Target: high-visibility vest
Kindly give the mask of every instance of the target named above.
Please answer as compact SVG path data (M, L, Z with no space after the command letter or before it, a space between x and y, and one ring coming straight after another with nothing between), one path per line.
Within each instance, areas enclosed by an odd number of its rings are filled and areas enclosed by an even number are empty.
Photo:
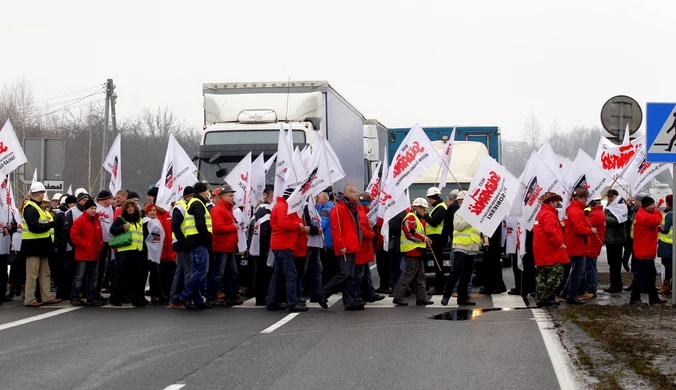
M462 231L454 230L453 235L453 245L471 245L472 243L479 244L481 243L481 232L477 229L472 226Z
M402 222L401 236L400 243L400 251L403 253L411 251L417 248L422 248L423 250L426 246L426 242L415 242L408 239L404 233L404 229L403 224L406 222ZM424 233L424 229L422 224L417 216L414 213L410 212L405 216L405 219L412 215L415 219L416 223L415 233L423 235Z
M212 223L211 219L210 214L205 205L202 201L194 197L190 201L187 206L186 214L183 222L181 227L186 237L198 234L198 231L196 227L194 215L190 214L190 209L193 204L197 202L204 208L205 214L205 218L207 229L212 234ZM183 229L185 223L185 231Z
M659 236L659 241L663 242L667 244L673 244L673 226L672 226L669 231L668 233L659 233L658 238ZM672 211L663 215L662 221L662 225L664 225L666 220L666 216Z
M444 226L444 222L442 220L442 223L435 227L434 227L429 224L426 225L426 232L428 235L441 234ZM432 215L437 208L441 207L447 210L447 205L441 200L437 202L437 203L430 214Z
M131 245L123 247L118 248L117 251L119 252L135 250L142 251L143 249L143 224L141 220L136 223L126 222L130 224L129 232L131 232L132 240Z
M180 200L176 202L174 208L178 208L181 213L184 217L184 219L179 227L185 236L186 225L185 224L185 217L187 208L187 204L185 200L186 199L181 198ZM177 242L177 238L172 230L172 243Z
M22 215L24 221L26 220L25 215L26 208L30 206L36 209L39 214L39 218L38 222L42 224L46 224L52 222L53 219L51 214L40 207L35 206L32 202L26 202ZM27 227L21 231L22 239L23 240L38 239L51 237L52 243L54 240L54 230L53 228L46 232L40 233L35 233L31 232Z

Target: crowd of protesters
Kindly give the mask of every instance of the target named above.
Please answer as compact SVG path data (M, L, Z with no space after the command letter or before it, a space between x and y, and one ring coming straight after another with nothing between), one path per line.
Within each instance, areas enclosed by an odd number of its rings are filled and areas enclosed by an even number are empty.
M432 305L431 295L442 295L441 304L446 306L453 295L461 307L476 305L470 298L476 256L482 254L482 295L508 292L502 277L502 253L509 253L514 264L516 286L508 294L535 297L538 307L581 303L598 295L597 260L605 244L610 268L610 294L623 291L622 267L633 272L630 304L640 303L640 293L648 293L650 305L665 302L659 295L671 292L672 196L667 196L664 216L653 199L645 195L624 201L614 189L607 192L608 204L626 206L626 221L602 205L600 195L589 202L586 188L576 187L568 209L561 211L562 196L547 192L538 199L542 204L533 230L526 232L526 251L519 269L516 265L514 225L508 217L490 238L457 215L466 193L454 189L444 201L440 189L430 187L425 198L414 199L410 207L388 221L389 235L382 237L382 218L373 223L368 216L372 196L349 184L336 195L331 191L321 193L302 212L287 214L290 188L274 200L272 187L265 188L264 199L253 208L251 222L246 225L242 206L235 203L235 189L225 184L211 192L203 182L185 188L180 199L167 211L155 204L158 188L149 189L143 206L138 193L121 190L114 195L105 190L92 197L83 188L70 195L45 198L45 187L35 182L19 209L3 227L0 242L0 273L3 302L23 295L24 306L37 307L67 300L74 306L131 305L163 304L170 308L205 309L242 304L241 294L255 299L255 305L274 310L308 311L304 297L326 309L331 295L341 291L345 311L358 311L390 294L396 306L407 306L406 297L415 295L415 305ZM659 292L655 286L655 257L661 257L667 274ZM427 290L425 268L428 258L434 258L437 268L433 287ZM240 280L238 262L247 259L248 280ZM369 264L375 260L381 285L375 288ZM450 275L445 274L438 263L449 259L453 262ZM247 292L240 294L240 284L247 285Z

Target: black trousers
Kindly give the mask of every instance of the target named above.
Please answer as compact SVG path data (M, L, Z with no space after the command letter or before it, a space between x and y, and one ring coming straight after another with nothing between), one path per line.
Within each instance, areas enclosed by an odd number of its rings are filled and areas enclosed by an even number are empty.
M173 281L174 274L176 269L176 261L166 261L159 264L160 282L161 299L168 301L171 294L171 289Z
M444 267L443 266L443 250L446 243L442 241L442 235L431 235L430 238L433 242L432 241L431 248L433 253L440 266ZM446 282L445 273L439 269L435 261L435 280L434 284L436 290L440 292L443 291Z
M387 291L390 287L390 263L387 252L382 250L377 252L376 253L376 260L377 270L379 277L379 288Z
M635 268L636 270L632 284L633 288L631 294L631 302L640 299L641 291L648 293L650 303L654 303L660 300L655 284L656 276L655 260L651 259L646 260L642 259L636 259L635 264Z
M255 293L256 303L262 303L266 302L270 281L272 274L272 268L267 266L267 262L268 252L264 253L261 253L261 255L254 258L256 263L256 267L255 285L256 283Z
M609 265L610 279L610 289L623 289L623 283L621 271L622 271L622 265L624 244L606 244L608 265Z
M65 300L70 300L72 287L75 274L76 265L74 255L74 250L57 253L56 252L49 256L50 271L56 287L56 297Z
M523 258L523 267L524 269L522 277L522 295L533 293L536 291L536 269L534 261L534 258L532 254L526 254Z
M160 279L159 264L156 263L150 260L145 260L143 272L143 289L145 294L145 287L147 278L148 280L150 296L153 298L160 298L161 294L161 284ZM146 258L144 253L144 259Z
M8 276L8 262L9 254L0 255L0 305L4 300L7 290Z
M8 264L11 266L8 283L11 285L10 296L21 296L22 288L25 284L26 280L26 264L25 257L20 254L20 253L12 251L9 256L8 260Z
M502 265L500 255L499 253L488 253L484 255L483 262L483 270L484 290L493 291L497 290L504 291L506 290L502 275Z
M110 250L109 243L105 242L104 241L104 245L99 255L98 268L98 277L96 287L96 291L97 297L100 296L101 290L104 288L108 288L110 268Z
M130 250L128 251L118 251L116 255L115 266L115 277L110 302L113 303L122 303L124 296L127 291L131 292L132 301L137 302L144 299L144 293L146 278L146 274L144 274L146 261L143 257L143 251Z
M338 272L339 266L337 256L335 256L332 248L326 248L320 252L320 257L322 264L323 269L322 282L323 285L327 284Z
M564 290L569 277L571 268L571 264L569 263L567 264L563 264L564 272L562 280L561 278L561 283L557 289L557 295L562 297L566 297L565 296Z
M450 278L444 289L444 293L443 294L444 298L450 298L453 292L456 283L458 283L457 293L458 291L458 302L463 302L469 300L468 289L469 282L471 281L474 264L475 256L466 254L462 252L455 251L453 255L454 258L453 263L453 270Z
M511 261L512 265L513 275L514 275L515 285L514 289L521 294L522 282L522 272L518 267L518 259L516 254L510 254Z

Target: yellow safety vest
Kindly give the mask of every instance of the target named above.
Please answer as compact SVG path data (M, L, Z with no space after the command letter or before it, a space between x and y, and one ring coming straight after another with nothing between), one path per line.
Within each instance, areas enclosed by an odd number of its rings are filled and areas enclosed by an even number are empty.
M453 235L453 245L471 245L472 243L479 244L481 243L481 233L477 228L471 227L461 231L454 230Z
M426 232L428 235L441 234L444 226L444 222L442 220L442 223L435 227L434 227L429 224L426 225ZM431 215L433 214L435 210L439 207L443 207L446 211L447 209L447 205L441 200L437 202L437 203L430 214Z
M415 242L408 239L404 233L404 221L402 221L401 237L400 242L400 250L402 253L414 250L416 248L426 248L426 242ZM414 216L416 223L415 233L424 234L424 229L422 224L417 216L413 213L409 212L405 217L406 220L410 215Z
M130 226L129 231L131 232L132 240L131 245L123 247L118 248L117 251L119 252L135 250L142 251L143 249L143 225L142 221L140 221L136 223L127 222L131 225Z
M54 240L54 230L53 228L46 232L40 233L34 233L29 231L28 227L27 227L21 231L23 241L24 240L37 239L51 237L52 243ZM52 222L53 218L52 218L51 214L45 211L40 207L35 206L33 202L26 202L22 215L24 221L26 220L25 215L26 208L29 206L33 207L37 209L39 213L39 218L38 222L42 224L46 224Z
M183 232L184 236L187 228L186 224L185 217L187 210L187 204L185 200L186 199L181 198L180 200L175 203L177 204L173 207L175 208L179 208L179 210L182 210L182 215L183 213L184 218L180 226L181 231ZM177 241L177 239L173 231L172 232L172 243Z
M195 217L189 211L194 202L198 202L204 207L207 230L212 234L212 223L211 219L210 214L204 203L200 200L194 197L190 201L188 204L185 217L183 223L181 224L181 228L184 233L185 237L198 234L195 222Z
M658 238L659 236L659 241L663 242L667 244L673 244L673 226L672 226L669 231L668 233L659 233ZM663 216L662 221L662 225L664 225L666 220L666 217L671 211L669 213L665 213Z

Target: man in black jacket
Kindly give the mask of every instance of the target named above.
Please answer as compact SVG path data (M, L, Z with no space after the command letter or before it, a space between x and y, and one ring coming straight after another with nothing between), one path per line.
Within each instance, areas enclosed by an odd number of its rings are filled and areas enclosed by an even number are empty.
M439 264L435 264L435 288L427 293L431 295L443 295L443 290L446 282L444 272L438 268L443 265L443 250L447 243L447 237L444 233L445 221L447 213L447 206L443 201L441 197L441 191L436 187L430 187L427 192L427 200L432 210L423 217L427 224L426 231L427 236L432 240L431 248L436 260Z
M183 192L183 198L176 203L172 211L172 219L171 228L173 237L172 242L172 249L177 253L176 266L170 296L170 308L184 307L184 303L180 301L180 297L192 274L192 265L191 254L186 244L186 239L180 226L184 221L187 205L193 196L193 186L186 186Z
M401 233L401 228L403 220L407 213L405 209L388 221L389 228L388 241L388 253L390 261L390 278L391 288L393 289L397 284L402 272L401 270L402 254L400 249Z
M193 198L189 203L185 218L187 225L184 234L186 238L186 247L191 250L192 262L192 274L180 298L185 302L186 308L191 309L205 309L212 307L205 303L203 297L206 292L206 279L208 270L209 258L209 252L212 242L212 235L211 218L207 209L206 204L209 192L205 183L197 182L193 187L194 193Z
M270 224L271 204L274 199L274 191L273 187L266 187L264 191L264 201L257 209L255 215L255 222L253 232L253 236L259 236L256 238L252 236L252 248L254 259L256 265L255 282L255 306L265 306L272 272L272 268L267 266L267 260L270 248L271 233L272 231ZM254 248L255 239L258 243L257 253Z

